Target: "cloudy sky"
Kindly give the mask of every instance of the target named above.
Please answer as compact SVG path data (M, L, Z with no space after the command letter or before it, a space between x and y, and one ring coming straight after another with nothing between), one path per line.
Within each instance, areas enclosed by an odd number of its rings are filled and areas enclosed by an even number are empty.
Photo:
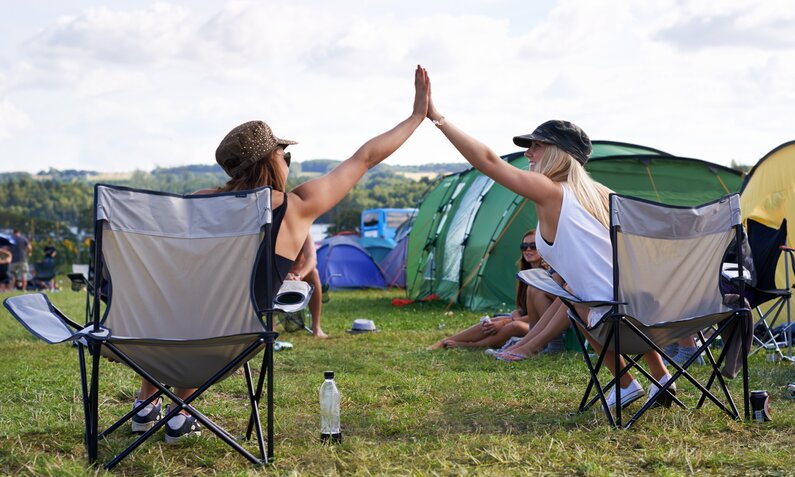
M445 116L502 154L515 151L511 136L528 132L548 118L565 118L581 125L593 138L643 144L678 155L717 162L753 164L773 147L795 138L795 9L789 1L581 0L319 1L191 1L153 2L122 0L0 0L0 127L0 172L45 170L50 168L125 171L192 164L212 164L217 144L231 127L251 119L265 119L279 136L301 142L292 148L294 160L349 157L361 143L395 124L410 114L415 64L423 64L431 75L436 103ZM463 160L428 121L387 162L395 165Z

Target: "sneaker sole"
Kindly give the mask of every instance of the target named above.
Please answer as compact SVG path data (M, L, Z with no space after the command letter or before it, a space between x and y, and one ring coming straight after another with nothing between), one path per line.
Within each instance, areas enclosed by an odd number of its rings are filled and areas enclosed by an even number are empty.
M175 444L184 439L191 436L200 436L201 432L199 429L195 431L189 432L180 436L171 436L167 434L165 436L165 440L166 444Z
M674 397L676 394L676 388L668 388L663 394L656 398L656 402L650 408L660 407L660 406L668 408L671 407L674 402Z
M626 400L622 398L622 409L626 408L627 407L631 404L645 395L645 391L640 391L642 392L637 393L627 400ZM613 404L609 404L610 409L615 409L615 403L611 403Z
M133 433L143 433L151 429L160 419L144 423L140 423L132 421L131 425Z

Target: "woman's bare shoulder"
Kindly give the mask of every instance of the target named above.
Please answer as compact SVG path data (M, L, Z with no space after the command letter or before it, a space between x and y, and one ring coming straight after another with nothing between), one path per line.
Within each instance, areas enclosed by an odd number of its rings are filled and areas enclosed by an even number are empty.
M285 194L284 192L274 190L272 195L273 199L273 204L274 208L279 206L283 203ZM204 189L200 189L189 195L200 195L215 194L223 192L218 188L208 188ZM293 196L291 193L291 200Z

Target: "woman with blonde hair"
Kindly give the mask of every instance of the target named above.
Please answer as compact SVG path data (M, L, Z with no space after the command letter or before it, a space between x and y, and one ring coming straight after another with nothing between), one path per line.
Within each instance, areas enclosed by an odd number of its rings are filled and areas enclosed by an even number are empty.
M536 243L542 256L565 280L570 291L586 301L611 300L613 294L612 251L609 233L609 189L591 179L584 168L591 151L591 143L586 133L571 122L559 120L547 121L536 128L532 133L514 137L514 144L527 148L525 155L529 161L529 170L521 170L504 161L489 148L454 125L441 114L435 106L431 95L427 116L466 159L476 168L499 184L535 203L539 220L537 230ZM643 396L645 392L639 383L628 373L620 378L622 407ZM657 352L648 352L644 357L652 375L663 385L671 377ZM579 307L577 311L582 316L586 317L590 326L598 322L609 308L590 310L586 307ZM615 362L611 353L604 362L615 376ZM610 406L615 406L615 388L607 399ZM594 349L601 350L601 346L586 333ZM657 385L651 385L650 400L658 391ZM554 305L545 313L557 313ZM676 392L672 385L667 392Z

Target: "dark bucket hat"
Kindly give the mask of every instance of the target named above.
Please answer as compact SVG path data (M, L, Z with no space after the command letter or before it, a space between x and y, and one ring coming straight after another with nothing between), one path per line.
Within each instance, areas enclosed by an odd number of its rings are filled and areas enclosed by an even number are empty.
M521 147L528 147L532 141L536 141L546 143L553 144L569 154L584 166L589 158L592 148L591 142L588 136L581 128L570 122L562 120L550 120L537 127L532 133L514 137L513 140L514 144Z
M222 140L216 151L216 161L230 177L235 177L260 160L265 159L276 147L297 144L297 142L276 137L269 126L264 121L249 121L234 128Z

